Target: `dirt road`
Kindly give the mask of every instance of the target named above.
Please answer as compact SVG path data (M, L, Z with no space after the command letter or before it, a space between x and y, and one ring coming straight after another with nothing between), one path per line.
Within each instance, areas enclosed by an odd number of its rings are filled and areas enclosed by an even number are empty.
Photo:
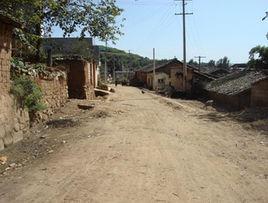
M82 139L68 143L58 151L43 160L23 169L11 177L1 178L0 185L0 202L118 202L247 202L268 202L268 156L267 137L255 131L245 129L239 124L230 120L214 120L209 116L212 110L205 110L194 105L183 102L177 105L164 99L147 93L143 94L138 89L129 87L118 87L115 94L107 101L97 108L105 109L110 117L85 121L79 128L68 129L68 133L75 135L87 135ZM66 133L64 129L61 133Z

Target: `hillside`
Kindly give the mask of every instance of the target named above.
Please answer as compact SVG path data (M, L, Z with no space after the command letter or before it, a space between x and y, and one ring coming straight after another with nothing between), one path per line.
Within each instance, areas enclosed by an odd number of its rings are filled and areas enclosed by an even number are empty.
M103 65L105 60L105 56L107 57L107 61L108 73L112 73L113 68L114 69L118 71L121 70L136 70L141 68L153 62L152 61L152 60L147 57L144 57L136 54L130 53L128 53L122 50L114 48L108 47L103 46L99 46L101 62ZM156 62L164 62L167 60L159 60Z

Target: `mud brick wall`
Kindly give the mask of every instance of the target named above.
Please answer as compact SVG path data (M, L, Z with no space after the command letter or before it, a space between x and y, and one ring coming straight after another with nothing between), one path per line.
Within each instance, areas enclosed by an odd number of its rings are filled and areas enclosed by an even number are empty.
M267 79L260 81L257 83L253 85L251 92L251 106L254 107L268 107L268 77Z
M9 94L10 88L10 66L11 52L12 44L11 46L12 36L12 31L13 27L2 22L0 22L0 150L2 150L6 147L23 139L23 134L27 132L29 128L29 116L27 112L18 107L13 97Z
M95 83L95 76L96 72L94 70L95 68L93 63L86 61L84 61L84 66L83 71L84 69L85 80L84 89L86 97L85 99L94 99L95 95L94 89Z
M12 27L9 25L0 22L0 94L4 93L8 93L10 88L10 65L11 51L12 31Z
M183 91L183 65L177 65L177 67L175 68L171 68L170 78L170 82L173 87L175 87L175 89L179 91ZM188 68L187 69L187 76L186 91L190 93L192 88L193 70Z
M67 80L68 92L69 98L76 99L93 99L95 96L94 87L96 84L96 79L95 81L96 75L96 65L95 65L91 62L81 59L74 60L70 59L71 60L66 60L58 61L58 63L66 68L67 74Z
M56 78L48 80L49 79L36 78L34 79L39 86L41 87L43 95L43 103L45 104L46 108L45 110L39 113L38 114L38 119L42 121L44 121L48 119L52 114L66 103L68 98L68 94L67 81L65 78L61 77L56 77Z

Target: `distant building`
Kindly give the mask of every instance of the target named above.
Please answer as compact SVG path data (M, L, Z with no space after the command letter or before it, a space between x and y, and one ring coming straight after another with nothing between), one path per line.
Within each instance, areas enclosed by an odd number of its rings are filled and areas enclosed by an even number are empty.
M214 100L217 104L221 105L231 110L238 110L242 109L246 107L255 106L268 106L268 93L267 82L268 76L266 72L260 71L245 71L240 72L231 74L227 76L216 80L211 82L207 85L205 89L206 89L210 98Z
M68 87L69 98L86 99L90 99L94 98L94 88L98 85L99 61L99 51L97 46L93 46L92 39L90 38L78 39L80 38L46 38L44 40L43 47L45 51L50 52L53 59L57 65L63 65L67 69Z
M171 59L173 60L170 60L166 63L162 64L158 64L155 69L155 83L153 86L153 65L148 65L137 71L136 71L135 75L138 80L144 83L147 88L152 89L154 85L157 90L161 90L169 86L173 88L175 91L179 92L183 92L183 63L176 59ZM187 74L186 91L191 94L192 86L193 72L193 68L189 66L187 66Z
M238 71L242 71L248 68L248 65L245 63L238 63L236 64L232 64L234 65L230 66L230 71L233 72Z

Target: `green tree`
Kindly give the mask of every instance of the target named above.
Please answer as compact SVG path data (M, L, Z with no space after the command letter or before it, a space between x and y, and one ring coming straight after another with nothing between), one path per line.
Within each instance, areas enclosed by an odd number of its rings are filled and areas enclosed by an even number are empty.
M198 62L197 62L192 59L187 63L190 65L194 66L198 66L199 65Z
M250 56L249 57L250 60L249 60L248 64L251 69L268 69L268 47L264 46L257 46L253 48L252 48L249 53Z
M229 61L228 57L224 56L226 57L222 57L224 58L218 60L216 64L217 67L220 68L228 69L230 65L230 61Z
M210 60L207 64L208 67L215 67L216 66L216 62L214 60Z
M116 17L120 16L123 10L116 6L116 0L101 0L97 1L91 0L0 0L0 11L5 14L10 16L22 22L27 30L35 35L35 37L30 38L38 51L41 45L41 35L44 34L48 35L52 32L52 27L56 26L63 30L65 37L75 32L80 31L80 36L83 37L88 33L92 37L97 37L101 40L110 40L114 42L117 38L117 36L122 34L120 30L122 26L117 23Z

